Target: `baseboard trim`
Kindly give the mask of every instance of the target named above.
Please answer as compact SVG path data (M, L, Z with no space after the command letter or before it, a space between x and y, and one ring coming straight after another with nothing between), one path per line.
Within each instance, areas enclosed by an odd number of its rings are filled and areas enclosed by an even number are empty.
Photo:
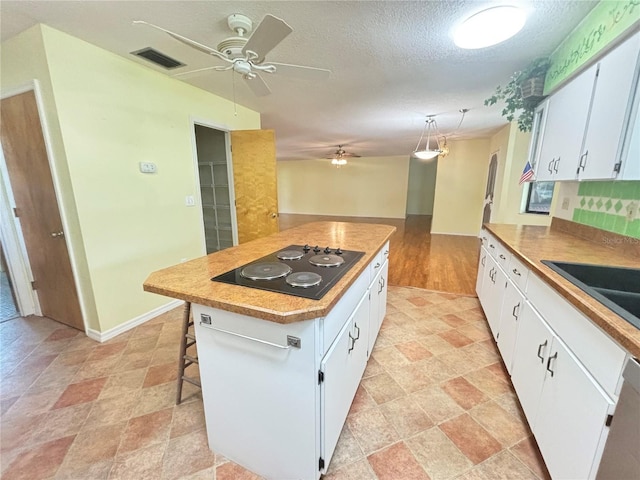
M461 236L465 236L478 237L478 233L466 233L446 232L441 232L431 231L430 234L435 235L442 235Z
M120 334L138 326L158 316L183 304L185 302L181 300L173 300L168 303L156 308L104 332L102 332L89 328L87 331L87 336L92 339L102 343L115 337Z

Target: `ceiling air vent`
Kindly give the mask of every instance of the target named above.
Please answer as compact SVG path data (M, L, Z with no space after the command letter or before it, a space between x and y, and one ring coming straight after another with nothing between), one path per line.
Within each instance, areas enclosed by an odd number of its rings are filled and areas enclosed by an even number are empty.
M167 69L171 69L179 67L186 65L150 47L148 47L136 51L130 53L132 54L141 57L151 62L161 66Z

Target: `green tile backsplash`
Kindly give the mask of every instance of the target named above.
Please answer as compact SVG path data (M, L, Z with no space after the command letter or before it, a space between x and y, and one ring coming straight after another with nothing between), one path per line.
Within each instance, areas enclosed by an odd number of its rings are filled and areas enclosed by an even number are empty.
M640 214L638 210L640 203L640 181L595 181L593 182L581 182L578 188L578 205L573 212L573 221L605 230L640 239ZM634 215L631 221L627 220L628 208L634 209Z

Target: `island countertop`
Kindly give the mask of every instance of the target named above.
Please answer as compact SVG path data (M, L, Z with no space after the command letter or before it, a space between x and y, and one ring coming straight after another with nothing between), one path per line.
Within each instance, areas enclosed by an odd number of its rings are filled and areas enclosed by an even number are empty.
M145 291L186 301L284 324L326 316L337 302L389 239L396 229L392 225L334 222L315 222L303 225L233 247L151 273L143 284ZM211 278L244 265L292 244L306 244L332 247L365 252L364 256L319 300L314 300L252 288L211 281Z
M530 268L531 272L537 275L635 357L640 359L640 331L621 317L577 287L540 261L544 260L583 263L636 268L640 268L640 258L637 254L637 245L640 241L627 237L626 241L612 234L609 241L606 236L598 242L585 239L551 227L506 225L500 224L485 224L484 226L514 254ZM611 248L618 246L623 248Z

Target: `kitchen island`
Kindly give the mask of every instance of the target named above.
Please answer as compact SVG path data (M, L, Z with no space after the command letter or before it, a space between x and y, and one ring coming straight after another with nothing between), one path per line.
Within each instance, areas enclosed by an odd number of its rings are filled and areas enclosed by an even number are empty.
M316 479L326 471L385 314L388 266L389 240L396 228L386 225L318 222L305 225L152 273L144 284L144 290L191 302L195 327L209 448L262 476L273 479ZM311 299L236 285L214 282L211 278L286 248L291 244L308 245L363 252L362 256L319 301Z

